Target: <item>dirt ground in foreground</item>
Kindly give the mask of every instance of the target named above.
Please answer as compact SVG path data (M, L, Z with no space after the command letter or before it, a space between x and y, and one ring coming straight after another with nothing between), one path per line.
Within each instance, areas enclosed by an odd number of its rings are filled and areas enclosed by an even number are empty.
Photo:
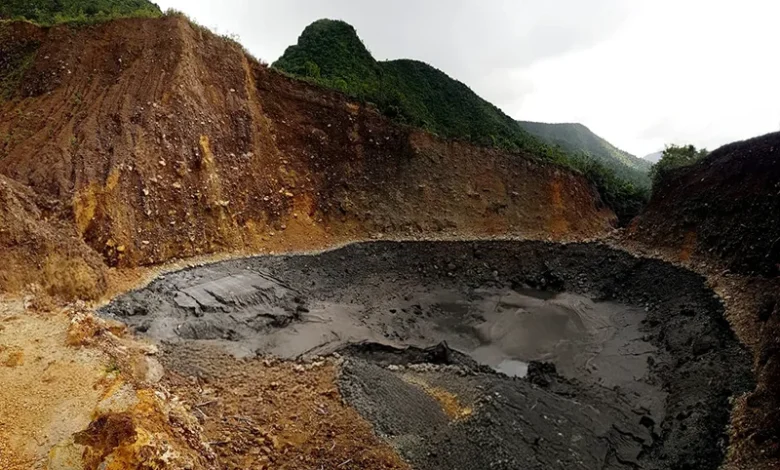
M164 364L169 372L164 383L175 395L179 396L202 424L205 435L224 469L341 469L348 470L371 469L409 469L388 444L376 436L371 426L353 409L344 404L336 383L337 365L331 360L304 365L272 360L249 359L237 364L235 358L216 348L191 346L180 346L166 351Z
M66 314L38 314L26 310L22 301L0 302L0 393L0 468L4 470L27 470L41 468L51 449L86 427L92 419L92 412L112 383L108 375L108 358L98 351L68 347L66 341L70 321Z

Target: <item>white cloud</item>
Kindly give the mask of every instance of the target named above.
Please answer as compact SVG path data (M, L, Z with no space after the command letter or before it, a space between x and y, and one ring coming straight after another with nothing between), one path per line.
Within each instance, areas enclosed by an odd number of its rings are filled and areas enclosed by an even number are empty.
M159 0L160 6L181 9L199 22L222 33L238 33L243 44L258 57L274 61L311 21L325 17L342 19L354 25L377 59L414 58L428 62L467 84L517 119L582 123L620 147L640 156L662 148L667 143L690 143L711 148L732 141L780 129L780 69L775 50L780 41L780 30L775 24L780 15L780 2L769 0L473 0L398 0L394 2L359 0L258 0Z
M540 120L559 121L581 121L619 146L640 156L662 148L667 143L692 143L712 149L728 142L780 129L780 63L772 59L776 45L780 43L780 30L773 24L780 15L780 4L768 1L746 1L736 2L655 0L637 3L632 14L612 38L588 50L553 58L524 69L519 76L535 84L534 91L519 108L509 109L510 113Z

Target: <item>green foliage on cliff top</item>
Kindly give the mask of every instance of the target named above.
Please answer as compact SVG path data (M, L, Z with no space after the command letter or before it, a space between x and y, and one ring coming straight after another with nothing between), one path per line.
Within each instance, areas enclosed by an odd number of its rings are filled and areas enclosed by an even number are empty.
M681 146L675 145L668 145L662 154L662 158L653 166L650 173L652 178L654 188L658 186L673 170L692 165L705 158L709 155L709 151L703 148L699 149L692 145Z
M444 137L465 139L483 145L496 146L512 150L527 150L549 153L548 157L555 158L553 149L540 146L540 142L521 129L511 117L477 95L465 85L428 64L412 60L376 61L359 38L353 27L341 21L319 20L305 29L296 45L289 47L281 58L273 65L276 69L330 88L334 88L363 101L375 103L382 112L402 122L422 128Z
M76 22L88 23L126 17L156 17L161 16L162 12L156 4L146 0L0 0L0 19L23 19L43 25L49 25L61 23Z

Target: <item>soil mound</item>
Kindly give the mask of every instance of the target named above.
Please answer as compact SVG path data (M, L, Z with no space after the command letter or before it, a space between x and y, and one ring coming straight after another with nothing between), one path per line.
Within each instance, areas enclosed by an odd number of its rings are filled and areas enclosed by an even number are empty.
M322 254L254 258L225 262L166 275L144 289L122 296L102 311L167 344L173 369L191 371L185 351L197 344L222 347L240 356L316 357L337 350L346 357L338 384L342 394L416 468L545 468L558 462L595 468L717 468L722 461L731 398L752 389L749 355L740 345L723 319L723 307L699 276L659 261L647 261L598 245L559 245L536 242L382 242L352 245ZM553 365L539 365L539 358Z
M774 133L742 142L732 143L715 151L702 161L692 166L678 170L662 182L661 187L655 190L650 204L635 226L636 236L657 246L678 248L682 257L687 258L693 255L714 255L724 260L733 271L748 274L758 274L773 277L780 273L780 133Z
M71 225L60 220L50 218L42 207L46 207L30 189L0 175L0 251L3 261L0 270L0 292L18 292L34 284L53 294L69 298L88 298L96 296L104 290L106 269L100 256L83 243Z

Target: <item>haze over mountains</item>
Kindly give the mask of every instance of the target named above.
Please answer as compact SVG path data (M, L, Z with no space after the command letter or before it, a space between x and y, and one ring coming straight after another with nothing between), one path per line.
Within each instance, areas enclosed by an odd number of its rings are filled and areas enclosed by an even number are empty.
M663 151L659 151L645 156L643 159L653 164L658 163L662 157L663 155Z
M649 186L648 172L652 165L647 161L619 149L580 123L558 123L554 124L522 121L518 121L521 127L530 133L553 145L557 145L570 153L583 153L609 168L621 177L641 186Z

